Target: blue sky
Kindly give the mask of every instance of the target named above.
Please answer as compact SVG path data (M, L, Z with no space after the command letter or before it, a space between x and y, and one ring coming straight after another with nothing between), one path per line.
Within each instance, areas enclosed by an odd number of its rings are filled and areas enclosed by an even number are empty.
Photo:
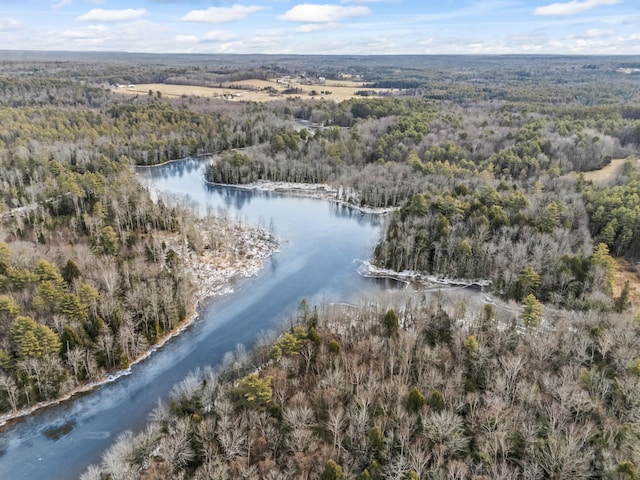
M196 0L0 0L0 49L121 51L167 53L280 53L313 54L442 54L475 53L640 54L640 2L636 0L570 0L557 2L540 0L490 0L482 1L450 0L326 0L317 2L288 0L207 1Z

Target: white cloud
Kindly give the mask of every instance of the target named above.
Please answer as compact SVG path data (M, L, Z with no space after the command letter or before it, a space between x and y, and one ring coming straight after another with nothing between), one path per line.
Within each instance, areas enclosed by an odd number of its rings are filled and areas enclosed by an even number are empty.
M635 16L630 16L624 19L623 23L626 24L640 24L640 15L633 15Z
M399 1L400 0L340 0L341 3L365 4L378 3L395 3Z
M417 42L417 45L420 46L424 47L425 46L429 46L433 45L434 41L434 37L430 37L425 39L424 39Z
M339 21L343 19L369 15L371 12L369 8L365 6L356 6L348 7L337 5L301 4L295 6L279 17L281 20L304 23L331 23Z
M561 16L572 15L584 12L600 6L614 5L622 2L624 0L586 0L582 1L578 0L574 0L564 3L555 3L535 8L534 15L543 16Z
M198 39L196 36L192 35L176 35L175 38L176 42L183 43L197 43Z
M102 25L94 25L83 28L73 29L62 32L61 35L63 38L77 40L94 40L105 39L109 37L109 30L106 26Z
M77 18L78 21L88 22L93 21L113 22L118 21L126 21L139 18L146 14L146 10L142 8L138 9L109 10L101 9L93 9Z
M303 24L296 28L296 31L302 33L307 33L326 30L334 29L339 27L339 24L335 23L309 23L307 24Z
M220 30L210 30L203 36L203 40L210 41L227 41L234 40L238 38L234 33L226 31Z
M612 30L603 30L595 28L594 29L590 29L586 31L586 36L590 38L597 38L612 37L616 35L616 31Z
M184 15L181 19L181 21L211 23L224 23L239 20L250 15L251 14L264 9L264 7L256 6L246 6L238 4L235 4L230 7L211 7L205 10L193 10Z
M72 3L72 0L58 0L58 1L53 3L52 6L53 9L56 10L60 9Z
M10 31L14 31L20 29L23 24L19 21L12 18L4 18L0 17L0 31L6 32Z

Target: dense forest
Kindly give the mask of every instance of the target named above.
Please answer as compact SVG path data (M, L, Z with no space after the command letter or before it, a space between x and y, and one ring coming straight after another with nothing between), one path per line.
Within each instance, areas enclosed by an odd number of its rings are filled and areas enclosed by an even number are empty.
M102 463L83 474L83 480L126 478L367 479L445 479L636 478L638 461L639 341L638 323L627 316L578 315L569 323L560 319L551 329L519 328L513 314L486 306L477 310L468 308L462 300L415 298L392 309L381 302L356 308L300 309L297 325L271 343L265 342L248 353L238 354L224 371L195 372L174 388L170 398L156 408L146 429L137 435L125 434L105 453Z
M466 311L465 304L422 299L388 309L375 305L338 312L301 310L298 326L221 370L191 375L157 411L145 432L123 438L85 478L637 478L637 445L637 326L627 286L613 285L617 257L640 260L640 166L640 93L637 75L619 72L623 59L568 57L363 58L238 56L206 57L105 55L101 60L68 53L53 61L35 55L5 59L0 66L0 412L11 412L62 396L128 365L187 318L199 296L184 255L237 256L237 232L220 219L206 227L181 206L153 200L135 178L135 165L154 165L188 156L212 157L205 178L214 183L248 184L261 181L327 183L336 189L333 199L355 206L392 209L372 257L376 267L490 284L491 292L522 309ZM261 104L186 95L172 99L153 91L141 96L114 93L112 84L149 82L208 86L251 78L266 79L301 73L331 78L358 73L369 89L392 88L385 98L361 96L338 103L294 95ZM586 177L616 159L628 159L614 175L598 182Z

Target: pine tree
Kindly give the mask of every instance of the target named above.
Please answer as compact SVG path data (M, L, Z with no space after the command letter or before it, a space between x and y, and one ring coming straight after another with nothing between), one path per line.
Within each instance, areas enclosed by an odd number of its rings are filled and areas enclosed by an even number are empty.
M533 294L530 294L525 297L524 302L524 307L520 315L520 317L524 323L528 327L535 327L539 325L542 319L542 304L538 300Z
M328 460L323 471L320 476L320 480L346 480L346 476L343 471L342 467L332 460Z

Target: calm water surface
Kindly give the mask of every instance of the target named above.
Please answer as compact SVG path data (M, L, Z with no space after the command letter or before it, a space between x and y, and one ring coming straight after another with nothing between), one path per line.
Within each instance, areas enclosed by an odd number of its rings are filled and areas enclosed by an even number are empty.
M361 277L356 273L359 262L368 258L379 234L379 219L326 201L292 197L271 192L253 192L234 188L208 186L203 182L204 160L186 160L139 171L142 183L205 212L223 212L233 219L273 229L282 242L280 251L269 258L258 276L235 281L235 292L207 304L193 327L169 342L146 361L133 367L131 374L74 401L38 412L0 433L0 479L76 479L90 464L99 462L102 452L125 430L139 431L144 426L147 416L160 399L166 398L172 387L191 371L207 365L219 365L225 354L240 344L250 347L262 333L275 328L306 298L313 304L325 301L351 301L364 293L386 288L385 284Z

